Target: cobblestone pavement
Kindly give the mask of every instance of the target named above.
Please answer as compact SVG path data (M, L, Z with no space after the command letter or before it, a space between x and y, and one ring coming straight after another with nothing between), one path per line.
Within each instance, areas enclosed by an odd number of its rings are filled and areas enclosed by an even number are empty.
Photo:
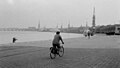
M57 55L56 59L50 59L49 54L49 48L32 47L23 47L17 48L19 47L12 47L14 48L10 47L9 48L7 47L2 47L4 48L0 49L0 68L120 68L120 49L110 48L111 49L103 48L92 48L94 49L90 48L65 48L65 53L63 57L58 57Z

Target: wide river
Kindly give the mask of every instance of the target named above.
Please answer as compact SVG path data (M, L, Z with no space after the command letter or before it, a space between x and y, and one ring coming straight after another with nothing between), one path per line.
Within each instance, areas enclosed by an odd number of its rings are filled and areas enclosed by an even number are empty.
M48 40L52 40L55 34L54 32L35 32L21 31L0 31L0 44L12 43L12 38L15 37L18 39L16 42L24 42L37 41ZM61 33L62 38L64 39L69 38L82 37L84 36L81 34L65 33Z

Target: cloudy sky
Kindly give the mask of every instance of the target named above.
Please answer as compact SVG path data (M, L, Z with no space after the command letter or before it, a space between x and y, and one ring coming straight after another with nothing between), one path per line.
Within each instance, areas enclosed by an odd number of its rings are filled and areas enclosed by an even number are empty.
M56 25L60 25L62 24L65 28L69 22L70 20L70 24L74 26L78 26L85 25L87 20L89 26L91 26L92 22L93 9L94 5L96 9L95 13L96 15L96 25L104 25L111 24L120 23L120 0L0 0L0 28L15 27L25 28L26 27L33 26L37 27L37 25L40 19L41 27L47 26L45 27L56 27Z

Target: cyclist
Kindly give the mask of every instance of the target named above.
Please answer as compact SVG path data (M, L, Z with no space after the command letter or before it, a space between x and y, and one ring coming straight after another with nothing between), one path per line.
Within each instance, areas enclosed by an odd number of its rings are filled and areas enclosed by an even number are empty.
M59 50L60 46L60 42L61 40L62 44L64 44L63 40L60 34L60 31L57 31L55 36L54 37L53 42L52 40L52 44L55 49L58 48ZM57 54L57 51L56 52Z

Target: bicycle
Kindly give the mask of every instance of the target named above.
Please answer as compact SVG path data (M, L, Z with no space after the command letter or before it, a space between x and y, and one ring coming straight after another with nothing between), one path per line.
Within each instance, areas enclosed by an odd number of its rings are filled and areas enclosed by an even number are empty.
M58 48L50 47L50 57L51 59L55 59L58 54L60 58L61 57L64 55L64 48L62 44L58 50Z

